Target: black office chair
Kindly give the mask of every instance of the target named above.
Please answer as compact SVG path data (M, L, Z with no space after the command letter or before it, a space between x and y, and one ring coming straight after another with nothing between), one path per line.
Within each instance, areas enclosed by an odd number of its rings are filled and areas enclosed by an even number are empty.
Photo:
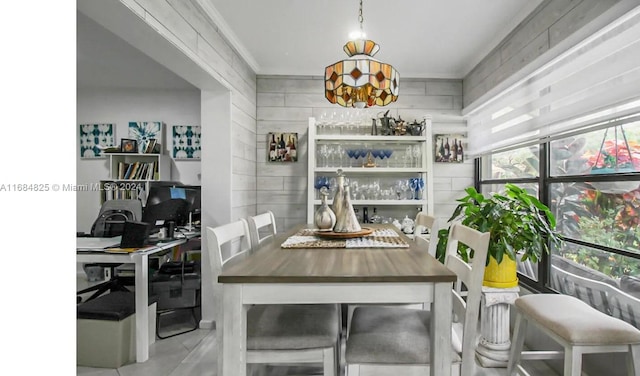
M142 203L138 200L124 199L105 201L101 208L97 218L94 222L91 229L91 237L110 237L121 236L124 230L124 225L126 221L139 221L142 217ZM85 266L95 266L111 269L111 279L102 283L95 285L77 292L77 303L81 303L83 300L80 295L95 291L86 301L94 299L109 291L131 291L126 287L134 285L134 281L133 277L128 277L116 276L115 269L122 264L104 263L85 264Z

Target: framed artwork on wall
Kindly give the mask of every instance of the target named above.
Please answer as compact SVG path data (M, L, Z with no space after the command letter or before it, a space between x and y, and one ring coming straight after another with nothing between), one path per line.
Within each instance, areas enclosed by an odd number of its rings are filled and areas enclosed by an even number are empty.
M174 159L179 160L201 160L201 126L191 125L174 125L172 128L172 139L173 141L171 154Z
M146 150L151 139L155 139L157 144L163 145L164 135L163 123L155 121L149 122L143 121L145 122L130 122L128 127L129 131L128 134L129 138L137 141L138 152L143 154Z
M102 158L105 157L103 150L109 147L113 147L115 142L114 125L109 123L103 123L99 124L80 124L79 127L80 149L80 157L84 159Z
M298 137L298 133L277 133L269 132L267 136L267 160L270 162L297 162Z
M462 134L435 134L434 150L434 162L447 163L462 163L464 160L464 152L463 141L466 137Z

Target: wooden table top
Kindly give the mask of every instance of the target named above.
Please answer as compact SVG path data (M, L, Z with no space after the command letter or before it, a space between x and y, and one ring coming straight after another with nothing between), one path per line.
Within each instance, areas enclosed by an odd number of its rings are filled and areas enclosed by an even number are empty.
M224 270L218 278L219 283L344 283L355 282L359 283L398 282L456 282L456 275L424 250L417 248L413 242L391 225L366 225L370 227L378 227L393 228L410 244L410 248L332 248L284 249L280 246L286 239L302 228L314 228L307 224L298 226L289 232L277 234L275 238L261 246L254 254Z

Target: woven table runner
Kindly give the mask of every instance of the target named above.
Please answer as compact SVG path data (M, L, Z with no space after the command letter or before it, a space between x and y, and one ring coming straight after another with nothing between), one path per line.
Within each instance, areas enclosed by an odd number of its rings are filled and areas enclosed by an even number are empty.
M288 238L285 242L281 244L282 248L294 249L307 248L408 248L409 244L394 231L389 229L382 229L376 230L369 235L361 237L349 239L331 239L321 238L315 235L315 229L301 229L295 234Z

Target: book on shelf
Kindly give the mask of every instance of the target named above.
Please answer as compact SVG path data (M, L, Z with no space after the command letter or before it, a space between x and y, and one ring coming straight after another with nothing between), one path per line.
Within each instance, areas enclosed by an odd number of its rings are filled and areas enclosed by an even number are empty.
M125 163L123 162L119 162L118 165L118 179L122 179L124 178L125 170Z
M123 179L129 179L133 166L133 164L128 164L126 170L125 175L124 173Z
M151 180L155 179L156 169L156 164L155 162L151 162L150 161L148 175L147 173L146 179Z
M134 162L132 165L131 171L129 175L129 179L134 179L136 178L136 174L140 164L139 162Z
M146 172L148 168L148 163L143 163L140 167L140 168L136 177L136 179L144 179L146 175Z

